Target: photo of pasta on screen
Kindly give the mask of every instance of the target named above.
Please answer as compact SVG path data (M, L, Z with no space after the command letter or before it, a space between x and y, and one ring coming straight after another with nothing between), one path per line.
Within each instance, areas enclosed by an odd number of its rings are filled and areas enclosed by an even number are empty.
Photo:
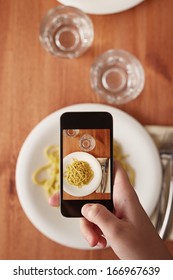
M68 183L75 186L76 187L81 188L81 187L89 184L94 175L94 173L89 163L85 161L76 159L74 158L70 164L69 165L68 164L64 173L66 175L64 175Z
M33 172L32 176L32 180L35 185L40 187L43 189L43 193L45 193L46 197L49 197L60 191L60 179L59 164L60 160L59 153L59 146L57 145L48 145L43 151L43 157L44 155L43 161L46 160L45 165L43 165L39 167ZM124 153L122 145L118 142L114 140L113 144L114 158L115 159L119 161L128 174L130 180L132 185L136 184L135 183L135 171L133 167L129 164L128 159L130 155Z

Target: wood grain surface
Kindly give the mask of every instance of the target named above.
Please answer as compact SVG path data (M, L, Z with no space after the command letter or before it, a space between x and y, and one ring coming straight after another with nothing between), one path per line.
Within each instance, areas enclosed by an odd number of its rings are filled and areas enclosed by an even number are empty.
M74 137L68 137L64 132L63 137L63 155L64 157L69 154L75 152L80 152L82 151L87 152L95 157L99 158L109 158L110 156L110 130L106 129L95 129L97 130L91 129L80 129L78 134ZM91 150L89 151L85 150L85 147L88 147L88 143L83 142L86 138L86 141L91 141Z
M141 62L144 68L146 77L145 87L141 95L133 101L117 107L133 116L144 125L148 124L161 125L173 125L173 26L172 22L173 0L147 0L133 8L117 14L107 15L91 15L95 31L93 46L81 57L76 59L59 59L46 52L41 46L39 40L39 28L42 17L49 9L59 4L54 0L12 0L0 1L0 16L1 20L0 35L0 164L0 259L118 259L110 248L103 250L79 250L65 247L50 240L39 232L30 222L23 211L16 193L15 176L16 161L21 147L28 134L38 122L51 113L65 106L80 103L106 103L91 90L89 82L89 69L96 56L109 49L124 49L135 55ZM173 241L164 241L169 249L173 254Z

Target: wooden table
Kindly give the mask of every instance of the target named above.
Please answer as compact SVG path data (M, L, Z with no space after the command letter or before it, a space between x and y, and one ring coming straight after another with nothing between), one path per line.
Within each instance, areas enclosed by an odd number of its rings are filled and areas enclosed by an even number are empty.
M76 250L57 244L43 236L29 221L22 209L17 196L15 182L15 167L19 151L27 135L38 122L51 113L65 106L80 103L106 103L94 94L89 85L89 69L95 57L108 49L124 49L134 54L143 64L146 76L145 88L140 96L132 102L117 107L130 114L143 124L168 125L173 125L173 27L172 22L173 0L162 1L154 0L147 0L132 9L117 14L100 16L91 15L95 30L94 43L88 52L80 58L71 60L59 59L45 52L39 43L38 32L41 19L47 10L57 5L56 0L26 0L0 1L1 30L0 35L0 125L1 129L0 146L0 259L113 259L117 258L110 248L103 250ZM173 253L173 241L166 241L169 250Z

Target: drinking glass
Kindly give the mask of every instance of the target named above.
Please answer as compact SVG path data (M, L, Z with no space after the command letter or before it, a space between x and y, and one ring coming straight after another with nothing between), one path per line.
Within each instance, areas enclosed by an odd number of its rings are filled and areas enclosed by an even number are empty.
M122 50L116 50L112 49L114 50L109 50L97 57L90 69L90 81L92 89L102 97L109 103L116 104L122 104L130 101L136 98L140 94L144 87L145 77L144 70L139 60L129 52Z
M64 130L64 132L65 136L70 137L75 137L79 134L79 130L77 129L68 129Z
M48 12L43 19L40 26L40 34L39 38L42 45L45 49L53 55L58 56L64 58L74 58L79 56L83 54L91 45L93 41L94 35L93 25L91 20L85 13L78 9L73 7L65 6L58 6L48 11Z
M92 136L88 134L84 134L80 139L79 141L79 145L81 149L82 150L88 152L94 149L96 145L96 141L95 140Z

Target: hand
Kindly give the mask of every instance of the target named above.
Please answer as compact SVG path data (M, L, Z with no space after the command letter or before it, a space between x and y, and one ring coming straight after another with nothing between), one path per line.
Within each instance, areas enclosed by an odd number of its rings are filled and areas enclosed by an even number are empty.
M136 193L131 185L125 172L117 162L115 168L115 177L113 198L115 213L112 213L106 209L103 205L97 204L87 204L83 206L82 213L85 218L81 218L81 231L91 247L97 246L104 248L108 242L109 244L120 259L172 259L164 244L141 205L136 194Z
M163 242L157 233L150 220L142 207L134 190L130 183L126 174L120 165L116 161L115 172L114 192L113 197L114 207L116 210L114 214L110 212L103 206L99 204L87 204L83 206L82 213L85 218L81 218L81 232L89 243L91 247L98 246L104 248L108 242L116 254L121 259L172 259ZM49 198L49 204L56 207L59 206L59 201L60 195L57 193Z

